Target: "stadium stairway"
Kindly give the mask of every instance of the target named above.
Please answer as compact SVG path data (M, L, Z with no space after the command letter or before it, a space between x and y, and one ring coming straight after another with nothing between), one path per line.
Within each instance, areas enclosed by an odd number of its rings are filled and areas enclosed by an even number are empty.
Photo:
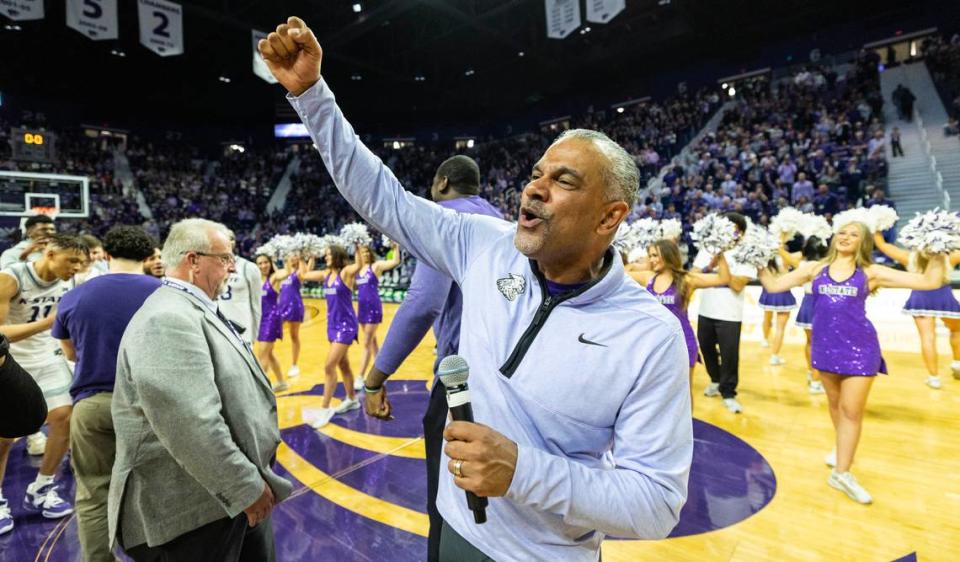
M937 186L936 168L932 166L931 153L927 149L934 147L930 138L933 129L939 128L939 136L942 137L942 128L946 121L946 113L925 64L916 63L902 65L887 69L880 74L887 133L895 126L900 128L902 145L905 156L894 158L888 141L886 149L889 168L888 185L889 197L895 201L900 217L898 228L903 226L915 213L946 206L950 199L960 202L960 180L956 181L950 190L945 180L942 193ZM911 90L916 98L915 109L920 118L909 122L899 119L896 107L892 101L892 93L900 83ZM949 193L949 199L944 198L944 193Z
M121 183L123 189L122 193L126 199L132 197L136 200L140 214L147 219L153 219L153 214L144 195L138 188L127 157L124 151L117 148L114 152L114 172Z
M300 156L294 155L276 186L272 195L267 204L267 215L284 209L287 197L292 186L291 178L299 171L300 163Z

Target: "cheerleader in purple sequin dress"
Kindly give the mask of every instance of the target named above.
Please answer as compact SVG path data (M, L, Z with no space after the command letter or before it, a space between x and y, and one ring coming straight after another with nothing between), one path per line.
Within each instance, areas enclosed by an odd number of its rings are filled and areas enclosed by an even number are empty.
M283 328L278 301L280 284L282 280L280 273L276 268L269 256L262 254L256 256L256 264L261 274L261 278L263 282L261 294L261 319L257 339L257 358L265 373L272 371L276 377L276 381L273 387L276 392L287 390L288 386L279 363L274 353L274 346L276 341L282 339Z
M298 271L304 263L298 255L292 254L284 258L284 268L278 271L283 280L280 285L278 301L278 306L281 319L286 325L290 334L292 353L292 364L286 376L293 378L299 376L300 372L298 364L301 346L300 339L300 328L304 318L305 311L302 297L300 292L302 280L299 276Z
M760 271L761 284L770 292L781 292L811 281L814 297L812 355L813 367L819 371L827 394L831 418L836 431L835 452L827 456L826 464L835 467L827 481L829 485L847 494L851 499L864 504L873 502L870 494L859 484L850 471L860 436L864 409L875 375L885 370L876 331L866 316L865 301L870 292L882 287L929 290L940 286L944 274L943 260L933 260L924 274L904 272L872 263L873 239L867 227L858 221L840 225L834 237L827 257L823 262L806 263L789 273L777 278L768 271Z
M813 394L821 394L825 392L818 372L814 370L811 364L812 323L814 299L812 292L812 281L803 285L804 294L795 321L795 325L803 329L806 337L805 342L805 358L808 368L807 375L808 393ZM801 252L788 253L784 246L781 246L780 255L785 265L791 269L795 269L809 262L818 262L826 256L827 247L824 241L815 236L810 236L805 240Z
M400 265L401 257L399 245L394 244L393 249L393 254L390 260L375 260L372 250L367 246L357 246L356 252L358 269L356 277L357 297L357 312L363 344L361 375L365 374L368 368L375 360L379 350L379 345L377 339L377 331L383 318L383 310L379 292L379 278L386 272L394 269ZM362 386L362 376L357 378L356 384L361 390Z
M358 268L357 264L347 264L348 256L344 247L334 245L327 249L324 256L326 268L322 270L312 271L313 259L299 272L303 281L318 281L323 283L327 314L327 335L330 346L324 367L325 375L321 416L312 424L316 428L326 424L334 414L339 414L360 408L360 404L356 397L354 386L354 377L347 354L350 345L358 338L358 322L352 303L353 285ZM337 371L338 367L343 381L347 396L336 410L330 407L337 381Z
M724 286L730 282L730 272L726 261L722 255L718 262L718 274L687 271L683 269L678 245L671 240L661 239L647 248L647 258L643 267L650 269L639 269L628 265L627 271L630 276L643 286L679 319L683 330L689 357L689 371L691 387L694 370L699 357L697 340L687 314L687 305L694 290L700 288ZM693 396L691 388L691 401Z
M921 353L928 372L926 384L935 389L940 389L942 385L939 375L936 339L936 322L938 317L949 330L953 359L951 367L954 379L960 379L960 304L954 296L949 281L948 272L960 262L960 252L955 252L949 256L942 287L929 291L913 290L906 302L902 312L913 317L919 333L921 344ZM876 248L911 272L923 272L930 261L916 252L911 252L886 242L880 233L875 233L874 238Z

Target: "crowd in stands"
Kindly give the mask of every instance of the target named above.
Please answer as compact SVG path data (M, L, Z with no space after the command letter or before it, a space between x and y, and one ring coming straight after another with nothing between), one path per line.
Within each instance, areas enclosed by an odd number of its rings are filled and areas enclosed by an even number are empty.
M672 166L636 208L633 217L682 218L687 227L712 210L737 210L763 225L781 208L790 205L829 216L869 198L873 187L882 188L887 171L878 74L873 54L865 54L846 71L812 66L783 81L760 80L739 86L735 107L724 114L718 130L701 139L685 159L676 156L722 104L716 89L704 89L659 103L641 102L615 109L589 110L555 127L482 142L459 151L476 159L483 174L481 195L499 207L510 221L515 218L522 189L535 162L564 127L602 129L635 156L645 185L673 160ZM217 158L202 158L195 149L178 142L157 143L130 137L125 152L135 187L143 194L153 217L143 217L135 199L126 195L115 173L114 147L94 139L66 134L60 144L59 163L43 165L30 164L26 170L89 175L94 217L72 227L99 234L114 223L140 223L160 241L171 222L187 216L201 216L229 224L237 233L241 253L248 254L275 234L298 232L329 233L359 218L338 195L321 160L310 144L227 151ZM410 191L427 196L437 166L454 152L443 145L417 144L400 148L371 146ZM293 156L300 158L283 209L267 213L267 203ZM23 169L0 153L0 168Z
M706 136L695 146L688 158L680 159L640 206L638 216L682 219L688 230L695 221L713 211L739 211L763 226L784 207L791 206L828 217L870 198L873 190L883 188L887 171L881 96L875 55L865 52L847 71L840 74L831 69L812 67L781 81L758 80L738 86L737 106L725 113L717 131Z
M949 120L945 131L947 135L960 135L960 33L956 33L948 40L939 36L928 39L924 42L923 50L927 65L949 116Z

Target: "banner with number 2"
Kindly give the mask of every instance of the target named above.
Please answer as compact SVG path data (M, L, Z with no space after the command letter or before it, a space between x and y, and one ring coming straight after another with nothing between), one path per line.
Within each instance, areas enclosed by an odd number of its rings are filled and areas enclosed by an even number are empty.
M184 50L184 43L182 19L182 8L179 4L163 0L138 0L138 10L140 33L140 43L150 50L161 56L173 56L183 54Z

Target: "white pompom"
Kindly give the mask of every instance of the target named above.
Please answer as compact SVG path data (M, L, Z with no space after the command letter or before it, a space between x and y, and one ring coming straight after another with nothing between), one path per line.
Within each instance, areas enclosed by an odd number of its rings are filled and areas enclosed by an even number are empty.
M798 224L798 228L797 232L806 239L816 237L825 243L830 239L833 234L831 226L824 216L809 214L804 214L804 216Z
M648 218L643 218L629 225L622 222L614 242L615 247L625 252L629 255L639 248L645 251L647 247L659 238L659 224L655 220Z
M904 226L899 235L899 241L905 246L910 249L931 254L940 254L960 250L960 217L953 213L936 209L923 213L919 213Z
M885 231L893 227L897 222L899 217L896 210L886 205L873 205L868 211L874 225L875 231L880 232Z
M714 212L697 221L693 226L692 238L700 249L712 255L716 255L732 247L738 239L738 233L733 221Z
M382 245L386 247L392 247L394 243L386 234L383 234L381 240Z
M343 226L340 232L340 236L346 243L350 247L358 245L369 245L373 242L366 225L358 222L354 222Z
M275 260L279 258L279 255L277 249L271 240L259 247L255 251L255 256L264 255L271 259L271 260Z
M792 207L785 207L771 220L770 226L770 230L777 235L785 232L789 237L798 232L800 226L808 215Z
M761 226L751 225L748 229L739 245L730 252L731 259L736 262L749 265L759 269L766 268L770 261L776 257L780 246L777 236Z
M834 234L845 226L851 223L857 222L865 225L872 234L876 229L874 222L874 216L870 214L869 210L863 207L846 210L833 216L833 228Z
M660 222L659 236L663 239L667 239L677 241L681 238L683 231L682 222L678 219L665 219Z

